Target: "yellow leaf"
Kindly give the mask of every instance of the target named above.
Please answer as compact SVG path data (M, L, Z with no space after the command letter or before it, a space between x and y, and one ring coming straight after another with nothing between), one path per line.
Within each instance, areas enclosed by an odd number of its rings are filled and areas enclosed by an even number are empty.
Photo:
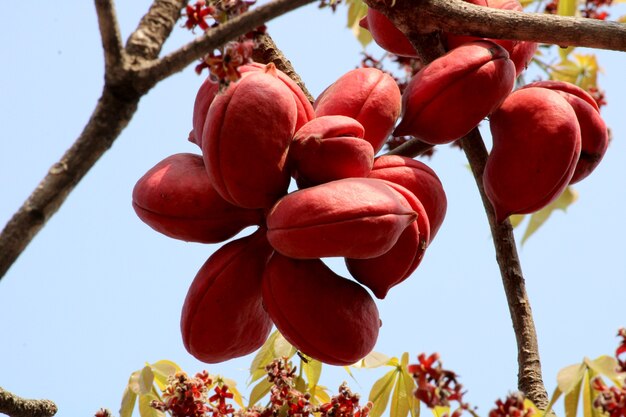
M420 410L420 403L417 399L414 394L416 388L416 384L411 374L408 373L408 372L405 366L402 370L403 379L404 383L404 387L407 397L409 401L409 410L412 417L419 416Z
M243 400L242 396L240 392L237 388L237 384L234 380L227 378L223 378L222 376L222 382L228 386L228 390L233 394L233 399L239 406L243 408L244 406Z
M305 374L307 378L307 383L309 391L315 387L319 381L321 375L322 369L322 363L312 358L307 361L309 362L302 361L302 366Z
M571 187L569 185L558 198L547 206L531 215L530 220L522 239L522 244L524 244L528 239L531 236L543 225L555 210L561 210L566 212L568 207L578 199L578 192Z
M281 357L291 358L295 354L296 350L284 338L278 331L274 331L255 356L250 367L250 384L267 375L265 367L276 358Z
M140 370L133 372L129 378L128 387L133 393L138 394L140 393L139 379L141 374L141 370Z
M578 7L578 0L558 0L557 14L561 16L576 16L579 14Z
M248 407L251 407L264 397L270 392L272 385L266 378L257 384L252 390L250 396Z
M431 410L434 416L437 417L442 417L445 415L450 415L450 407L438 406L436 406Z
M311 392L310 390L312 403L317 405L331 402L331 398L326 387L318 385L316 385Z
M578 408L578 404L580 399L580 395L582 384L582 377L578 382L576 386L567 393L566 394L564 399L565 417L576 417Z
M558 386L562 393L567 394L575 388L582 380L584 376L587 366L583 363L581 364L576 364L568 366L560 370L557 375L557 382Z
M139 387L139 391L140 395L149 394L152 390L154 379L154 374L150 366L145 366L141 371L138 381Z
M509 221L510 221L513 228L515 228L519 226L521 224L525 217L526 216L522 214L518 214L516 215L512 215L509 217Z
M390 359L387 355L377 352L371 352L364 358L352 366L356 368L366 368L370 369L379 367L390 363Z
M169 376L181 371L181 368L175 363L171 361L167 360L161 360L149 365L151 368L154 374L155 381L160 390L163 391L167 385L167 380Z
M158 396L154 392L150 392L139 396L139 411L141 417L165 417L165 413L152 407L151 404L153 400L159 400Z
M273 344L273 357L272 359L284 357L285 358L291 358L296 353L296 349L277 331L276 337Z
M595 372L598 374L603 375L607 377L613 381L617 385L621 385L621 379L619 373L617 372L618 364L615 358L607 355L603 355L593 360L586 358L584 360L585 364Z
M119 412L120 417L131 417L132 414L135 407L136 400L138 395L132 391L128 385L124 391L122 400Z
M360 0L353 0L349 2L348 17L347 27L350 28L354 35L359 41L363 47L366 47L372 40L370 32L359 25L361 19L366 16L368 8L367 5Z
M394 369L386 374L375 382L370 392L369 399L373 404L373 407L369 414L372 417L380 417L384 412L387 407L392 390L394 381L397 375L397 369Z

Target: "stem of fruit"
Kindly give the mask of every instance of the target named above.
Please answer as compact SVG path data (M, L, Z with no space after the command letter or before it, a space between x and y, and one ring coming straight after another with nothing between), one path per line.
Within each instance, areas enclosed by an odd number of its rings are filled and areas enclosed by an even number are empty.
M496 257L499 267L508 304L518 349L518 388L541 409L545 409L549 401L547 393L543 383L541 366L536 332L531 307L525 287L525 283L513 233L513 229L508 219L501 223L496 222L495 214L492 206L484 191L483 182L483 175L488 153L478 128L474 128L470 133L460 140L461 147L466 155L476 182L489 222L496 253Z

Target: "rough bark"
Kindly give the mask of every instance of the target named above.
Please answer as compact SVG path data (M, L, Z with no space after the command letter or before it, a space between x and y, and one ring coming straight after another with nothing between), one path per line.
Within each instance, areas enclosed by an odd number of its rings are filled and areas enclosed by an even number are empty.
M57 407L55 403L49 400L25 399L9 392L0 387L0 414L5 414L11 417L50 417L55 415L57 411Z

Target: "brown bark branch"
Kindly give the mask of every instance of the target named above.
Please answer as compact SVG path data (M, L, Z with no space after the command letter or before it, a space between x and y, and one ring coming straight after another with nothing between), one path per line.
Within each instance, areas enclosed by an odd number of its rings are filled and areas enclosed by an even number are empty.
M414 138L406 142L387 152L387 155L399 155L408 157L413 158L422 154L428 151L434 147L434 145L428 144L419 140L419 139Z
M204 35L157 61L153 61L151 65L142 72L142 77L148 81L155 83L162 80L175 73L180 71L212 50L228 41L244 34L270 20L316 0L275 0L270 3L256 8L230 20L210 30Z
M129 37L126 44L126 51L129 55L149 60L157 58L165 41L169 36L180 16L182 10L188 2L188 0L155 0L146 14L142 18L137 28Z
M9 392L0 387L0 414L5 414L11 417L50 417L55 415L57 411L57 407L55 403L49 400L43 400L25 399Z
M410 34L419 31L424 33L442 30L459 34L531 41L562 46L577 46L622 51L626 51L626 25L615 22L535 13L525 13L481 7L459 0L397 0L393 8L385 8L384 3L376 0L364 0L369 6L381 11L391 18L403 32Z
M113 0L95 0L95 5L97 14L103 49L105 62L105 70L108 74L114 68L120 67L122 62L122 50L123 50L120 30L119 28L114 5Z
M460 140L461 145L470 165L488 218L496 253L496 257L499 267L516 338L518 353L518 388L541 409L545 409L549 401L547 393L543 383L537 338L532 311L526 290L525 283L513 233L513 229L508 219L500 224L497 223L492 205L485 193L483 185L483 174L488 154L479 131L476 127L465 137Z

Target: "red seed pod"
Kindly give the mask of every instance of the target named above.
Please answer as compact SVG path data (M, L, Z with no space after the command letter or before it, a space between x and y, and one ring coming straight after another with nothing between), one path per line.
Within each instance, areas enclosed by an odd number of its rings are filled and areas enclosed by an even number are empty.
M173 238L204 243L215 243L223 241L233 236L247 226L261 224L263 217L262 211L246 209L232 205L223 199L215 190L208 179L202 157L192 154L184 153L170 156L151 168L136 184L133 191L133 207L140 219L157 231Z
M286 256L297 258L316 258L338 256L354 258L369 258L379 256L391 249L405 228L411 224L417 216L410 205L402 195L381 180L365 178L348 178L327 183L291 193L277 202L267 216L268 240L276 250Z
M208 110L212 102L219 91L219 84L213 81L209 75L205 80L200 87L197 93L194 104L192 123L193 128L188 139L202 148L202 134Z
M430 144L442 144L449 143L465 135L484 118L494 111L511 91L515 81L515 73L514 66L506 51L500 46L488 41L476 41L458 47L432 62L412 78L403 94L403 114L401 122L394 132L394 136L415 136Z
M557 198L569 183L580 155L581 145L581 135L575 112L570 104L558 93L547 89L534 87L517 90L508 97L497 111L491 115L490 124L493 140L493 147L486 164L483 177L485 192L494 207L497 222L501 222L512 214L527 214L541 209Z
M315 110L302 90L289 76L276 68L276 73L279 80L283 82L292 92L297 106L297 114L296 131L300 129L305 123L314 119L315 117ZM248 64L240 66L238 70L242 76L250 72L259 71L264 71L268 67L264 64L253 62Z
M364 130L362 125L354 119L344 116L322 116L309 122L297 131L291 144L288 157L292 173L300 188L316 185L339 179L353 177L366 177L370 172L373 164L374 152L370 143L362 139Z
M350 273L357 281L366 286L380 299L384 299L389 289L407 279L418 267L430 242L430 224L425 208L417 197L405 187L389 181L388 184L402 194L418 216L415 222L406 228L394 246L386 253L378 257L367 259L358 259L346 258L346 265Z
M273 251L266 239L264 229L260 229L252 235L230 242L221 248L208 259L199 271L190 287L182 309L181 328L185 348L197 359L207 363L217 363L250 353L262 346L268 336L272 326L271 320L263 308L261 289L262 277L267 262Z
M417 53L406 36L398 29L394 25L386 16L372 8L368 8L366 16L359 22L360 26L368 30L371 34L375 42L382 48L396 55L413 58L417 58Z
M365 138L372 146L375 153L381 149L393 129L401 110L401 94L396 82L391 76L375 68L359 68L346 73L324 91L317 99L314 105L317 116L336 115L342 115L354 118L362 124L365 129Z
M533 42L512 40L492 39L469 36L461 36L448 33L444 33L443 40L449 50L453 49L465 43L481 39L486 39L494 42L506 49L509 53L510 59L514 62L516 71L516 76L519 76L525 69L535 53L538 45ZM518 11L522 12L523 8L517 0L464 0L470 3L480 6L506 10Z
M444 220L447 208L447 199L441 181L433 170L423 163L414 159L402 156L394 155L382 155L374 160L374 165L369 177L387 180L403 186L413 193L423 205L430 222L430 241L432 241L436 235Z
M290 176L286 161L288 147L295 132L297 109L292 92L277 78L275 67L270 63L265 71L254 72L231 84L225 92L217 96L209 109L203 135L203 154L209 177L216 190L226 200L236 205L247 208L270 208L274 202L287 192Z
M607 127L599 113L599 109L596 102L591 95L581 88L570 83L559 81L542 81L533 83L523 87L538 87L547 88L557 92L565 98L575 111L581 130L581 153L571 180L570 184L576 183L587 177L598 166L607 150L609 142L609 135Z
M347 365L355 363L367 355L375 345L381 323L375 302L365 289L359 285L334 273L320 259L304 260L293 259L275 253L267 265L262 284L263 300L266 310L283 336L293 345L307 355L325 363L335 365Z

